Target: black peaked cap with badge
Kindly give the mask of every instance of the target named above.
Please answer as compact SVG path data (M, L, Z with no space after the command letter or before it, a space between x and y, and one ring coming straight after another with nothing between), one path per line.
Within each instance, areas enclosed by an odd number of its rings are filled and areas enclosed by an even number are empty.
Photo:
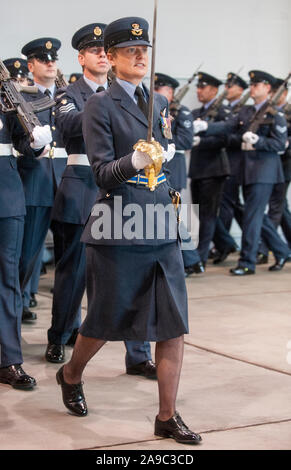
M250 72L249 70L250 84L254 83L258 83L262 82L266 84L270 84L271 86L275 85L277 79L272 75L266 72L259 70L251 70Z
M8 58L3 61L4 64L8 70L12 78L17 78L28 77L29 72L27 64L27 61L21 58Z
M158 87L167 86L172 88L175 89L179 86L179 82L175 79L165 74L160 73L156 73L154 79L155 87Z
M143 45L151 47L148 34L149 24L145 19L138 17L126 17L117 20L109 24L106 28L104 34L104 48L106 53L112 47L117 47L117 48L130 46Z
M244 89L248 88L248 85L246 81L244 80L238 75L232 72L229 72L227 76L226 85L227 85L231 83L237 85L242 88Z
M75 82L84 75L81 73L72 73L70 76L68 81L70 84Z
M32 58L36 58L45 61L56 61L58 58L57 52L61 46L61 41L55 38L45 37L43 38L39 38L29 42L23 47L21 51L28 59Z
M272 87L275 91L276 90L283 84L285 80L281 78L276 78L276 81L274 85L272 85ZM288 89L288 82L286 82L284 86L287 91Z
M85 48L95 46L99 47L103 47L104 43L104 31L107 24L99 23L92 23L82 27L73 35L71 43L73 48L79 51Z
M223 82L215 77L207 73L203 72L199 72L198 74L198 78L197 87L201 86L203 87L209 85L217 87L219 87Z

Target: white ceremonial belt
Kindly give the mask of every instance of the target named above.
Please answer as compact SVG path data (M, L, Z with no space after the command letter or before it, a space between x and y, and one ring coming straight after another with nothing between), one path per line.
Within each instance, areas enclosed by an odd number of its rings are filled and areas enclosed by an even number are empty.
M13 144L0 144L0 156L6 156L11 155L13 154L12 145Z
M183 150L176 150L175 153L184 154L185 154L185 151Z
M52 147L50 151L51 157L52 158L67 158L68 156L66 151L65 148L53 147Z
M83 165L90 166L90 164L88 158L86 154L71 154L68 156L67 165Z

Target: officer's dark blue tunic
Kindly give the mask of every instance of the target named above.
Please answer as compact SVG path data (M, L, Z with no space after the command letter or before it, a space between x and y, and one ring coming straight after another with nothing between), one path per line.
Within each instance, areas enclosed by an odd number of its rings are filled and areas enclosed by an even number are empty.
M91 97L88 102L84 113L83 130L87 152L96 182L100 190L81 239L87 244L87 278L88 314L80 329L80 333L85 336L111 340L133 339L159 341L177 337L188 331L187 312L187 301L182 258L176 234L172 239L169 235L158 238L157 230L165 220L165 234L168 234L169 225L176 222L176 218L169 194L169 187L166 181L158 185L154 192L142 184L127 182L138 173L132 164L133 145L140 139L146 139L147 135L148 121L133 100L115 80L107 91ZM124 212L132 207L127 204L135 204L141 208L142 231L131 239L125 235L127 217ZM162 134L160 124L160 112L167 108L167 99L155 93L153 132L154 138L167 148L167 141ZM169 218L150 220L150 228L146 223L146 205L160 204L162 208L169 205ZM108 237L97 228L100 221L100 209L105 213L104 224L109 227L112 235ZM114 215L114 196L121 196L117 203L121 205ZM146 237L146 227L153 229L153 237Z

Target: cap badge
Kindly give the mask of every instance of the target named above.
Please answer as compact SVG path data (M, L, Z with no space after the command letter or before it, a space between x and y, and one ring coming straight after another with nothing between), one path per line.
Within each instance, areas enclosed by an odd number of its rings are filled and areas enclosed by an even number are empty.
M233 78L232 77L232 74L230 72L227 77L229 79Z
M132 35L137 36L141 36L143 32L143 30L141 29L139 24L135 23L134 23L131 25L133 29L131 31Z
M250 75L251 78L254 78L255 75L254 72L251 72Z
M65 105L66 103L67 105L67 99L62 99L61 102L61 104Z
M53 46L51 41L47 41L45 45L47 49L51 49L52 47Z
M19 61L18 60L14 62L14 67L18 69L22 66L21 65Z
M75 82L76 80L76 76L72 76L71 79L71 83Z
M96 36L100 36L102 35L102 31L100 27L98 27L98 26L94 28L94 33Z

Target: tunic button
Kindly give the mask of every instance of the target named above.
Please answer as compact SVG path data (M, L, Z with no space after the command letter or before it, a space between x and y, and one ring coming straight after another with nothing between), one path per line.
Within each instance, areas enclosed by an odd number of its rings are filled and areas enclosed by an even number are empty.
M57 127L53 126L51 127L54 132L56 129L56 128Z
M58 144L55 142L53 142L53 145L56 146Z
M52 115L55 116L55 112L53 110Z
M106 196L107 198L110 197L110 193L107 193Z

